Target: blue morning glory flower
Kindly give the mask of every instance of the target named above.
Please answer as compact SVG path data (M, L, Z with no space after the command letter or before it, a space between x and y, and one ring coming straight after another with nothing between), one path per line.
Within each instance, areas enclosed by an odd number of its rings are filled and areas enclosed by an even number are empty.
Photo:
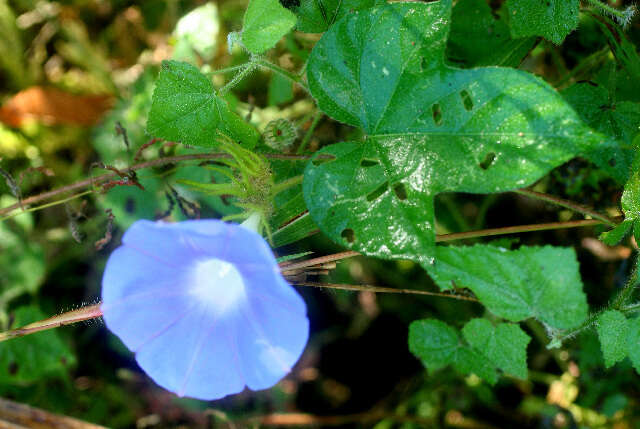
M211 400L242 391L246 386L253 390L269 388L287 374L300 356L307 342L309 329L305 303L296 291L284 280L269 246L259 234L239 225L213 220L197 220L169 223L141 220L134 223L124 235L123 244L112 253L107 263L102 282L102 310L106 325L135 354L138 364L156 383L180 396Z

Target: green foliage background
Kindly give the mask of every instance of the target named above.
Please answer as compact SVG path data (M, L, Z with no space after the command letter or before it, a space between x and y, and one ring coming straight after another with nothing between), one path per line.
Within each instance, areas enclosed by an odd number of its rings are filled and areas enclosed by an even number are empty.
M368 284L477 297L482 304L443 297L299 288L309 307L312 338L299 364L287 378L269 391L247 392L212 403L178 398L158 387L140 371L128 350L98 322L68 327L0 343L0 397L110 427L166 427L261 426L273 413L305 413L319 427L331 420L348 427L636 427L639 423L640 326L633 305L615 298L628 282L637 283L632 252L640 235L640 177L637 152L640 111L639 19L624 31L589 2L513 0L501 1L467 0L392 4L371 0L302 0L285 8L275 0L203 2L185 1L107 2L0 0L0 104L27 88L52 86L73 94L109 94L114 104L93 128L31 119L18 127L0 123L0 186L0 209L27 197L103 173L96 162L121 168L163 157L215 152L220 132L258 153L274 155L308 155L314 159L269 161L276 184L304 173L304 182L276 195L270 206L269 227L277 256L311 251L315 257L351 248L366 255L341 262L320 280L338 284ZM228 182L221 165L186 162L153 166L137 172L143 188L117 185L104 194L96 184L80 197L0 218L0 324L3 331L98 301L103 264L126 227L139 218L179 220L189 216L188 203L197 203L202 217L236 216L241 210L239 199L214 190ZM621 219L618 226L528 232L498 240L471 238L453 246L436 245L437 234L580 219L579 213L512 191L527 186ZM115 215L112 240L102 251L95 248L108 226L107 208ZM155 144L133 157L152 136L183 144ZM294 126L280 142L275 118ZM126 129L130 148L116 131L118 125ZM306 81L295 74L305 66ZM630 2L612 4L622 11Z

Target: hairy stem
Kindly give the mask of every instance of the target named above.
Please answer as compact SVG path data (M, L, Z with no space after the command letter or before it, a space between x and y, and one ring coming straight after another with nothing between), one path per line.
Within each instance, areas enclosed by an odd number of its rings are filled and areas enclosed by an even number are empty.
M610 6L598 0L586 0L588 3L601 11L605 14L610 16L616 20L623 28L627 27L633 18L635 14L635 8L633 5L626 8L625 10L621 11Z
M220 95L223 95L233 88L250 74L256 67L254 63L250 62L250 63L245 64L243 69L237 74L233 77L231 81L230 81L221 88L219 90Z
M22 199L22 205L24 206L37 203L57 196L102 183L116 176L115 172L109 172L102 175L86 179L46 192ZM187 161L221 159L232 159L231 155L224 153L206 153L202 154L191 154L160 158L136 164L123 171L134 171L142 169L167 165ZM283 154L264 154L265 158L292 161L306 161L312 157L307 155ZM16 203L0 209L0 216L4 216L21 207L20 203Z
M261 57L256 57L252 59L252 62L258 65L269 69L275 72L280 74L298 85L308 93L309 93L309 89L305 82L303 81L302 77L295 74L287 70L272 63Z
M610 307L612 309L620 310L628 304L632 297L634 292L640 283L638 280L638 259L637 257L635 262L634 267L628 280L623 288L613 301Z
M563 341L567 340L574 337L581 332L591 328L596 325L598 319L603 312L610 310L616 310L625 314L629 314L640 310L640 303L629 304L634 292L640 283L637 276L638 272L638 259L636 259L635 265L629 278L624 287L609 306L593 313L577 327L568 331L565 331L553 336L547 348L553 348L560 347Z

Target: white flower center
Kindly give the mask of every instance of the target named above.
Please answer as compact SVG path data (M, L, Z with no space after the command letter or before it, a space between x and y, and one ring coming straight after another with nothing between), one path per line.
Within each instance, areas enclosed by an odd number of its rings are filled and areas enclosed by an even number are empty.
M216 314L222 314L234 308L245 299L245 286L241 275L233 264L217 259L213 258L197 262L193 268L192 272L190 293L196 297L200 302L209 306Z

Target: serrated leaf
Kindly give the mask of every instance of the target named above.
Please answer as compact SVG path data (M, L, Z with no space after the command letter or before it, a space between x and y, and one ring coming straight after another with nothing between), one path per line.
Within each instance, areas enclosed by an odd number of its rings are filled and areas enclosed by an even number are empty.
M583 82L574 84L562 92L563 97L570 103L587 124L601 133L614 137L622 143L630 146L634 138L640 131L640 103L625 101L612 103L608 90L602 86L591 82ZM632 158L631 148L627 147L627 151Z
M194 146L213 147L217 146L217 133L222 132L250 147L254 146L260 137L255 129L230 110L225 101L216 94L211 81L194 66L184 62L174 61L163 61L153 95L151 108L147 123L147 133L153 136Z
M386 258L412 259L426 267L433 261L435 240L433 198L440 192L494 193L515 189L534 182L553 168L579 154L588 157L602 146L616 143L592 131L554 89L531 74L512 69L486 68L462 70L449 67L444 62L444 51L450 19L451 0L426 3L392 3L347 15L328 30L314 47L307 67L309 86L321 109L335 119L365 129L366 141L339 143L323 148L318 154L334 156L333 160L316 159L307 165L303 187L306 203L314 220L331 239L368 255ZM594 159L606 171L615 170L599 157Z
M447 47L447 55L451 61L469 67L493 65L517 67L536 43L536 37L521 38L515 39L511 38L509 28L502 16L498 19L494 18L491 8L485 0L460 0L453 6L451 30ZM500 16L507 11L502 7L499 12Z
M527 364L526 360L527 356L526 349L531 338L516 324L501 323L495 326L485 319L476 318L468 322L462 330L464 337L467 342L490 360L494 365L502 370L506 373L522 379L527 379Z
M438 246L436 252L436 263L428 268L429 274L442 290L452 289L453 285L470 288L481 302L495 315L515 322L534 317L554 328L565 329L575 327L586 318L588 308L582 285L575 253L573 249L547 246L543 247L522 247L517 250L509 250L487 245L477 245L470 247Z
M431 371L437 370L446 366L454 361L457 351L461 346L458 334L456 330L442 321L434 319L425 319L412 322L409 327L409 349L417 358L421 360L424 366Z
M508 0L506 4L509 12L509 17L512 37L516 38L532 36L541 36L553 42L557 45L561 44L567 35L577 27L579 19L579 0Z
M627 353L634 367L639 374L640 372L640 318L636 317L636 318L628 320L628 325L626 344L627 349Z
M0 343L0 382L8 384L23 384L38 381L43 377L57 374L62 375L68 367L75 365L75 357L71 351L62 341L56 331L50 330ZM35 306L24 306L17 309L14 314L14 322L12 327L19 327L43 319L47 317Z
M463 375L474 374L488 382L490 385L494 385L498 379L498 374L495 368L484 355L477 350L465 347L461 347L457 351L453 365L455 369Z
M609 246L614 246L620 243L631 231L634 225L634 221L629 219L624 221L611 230L603 233L599 237L599 239Z
M292 9L298 17L297 22L296 29L303 32L310 33L321 33L327 30L329 26L349 13L358 10L366 9L384 1L380 0L301 0L299 6L293 7Z
M451 364L461 373L466 375L473 373L492 384L496 383L498 376L494 366L479 351L462 344L457 330L443 322L435 319L424 319L412 322L409 328L409 349L423 364L431 372L435 371Z
M614 310L607 310L598 317L597 330L605 363L605 367L609 368L626 357L628 348L627 341L629 326L627 319L621 312Z
M296 16L290 11L281 5L278 0L251 0L245 13L242 34L242 42L249 51L255 54L260 54L271 48L287 33L293 28L296 23Z

